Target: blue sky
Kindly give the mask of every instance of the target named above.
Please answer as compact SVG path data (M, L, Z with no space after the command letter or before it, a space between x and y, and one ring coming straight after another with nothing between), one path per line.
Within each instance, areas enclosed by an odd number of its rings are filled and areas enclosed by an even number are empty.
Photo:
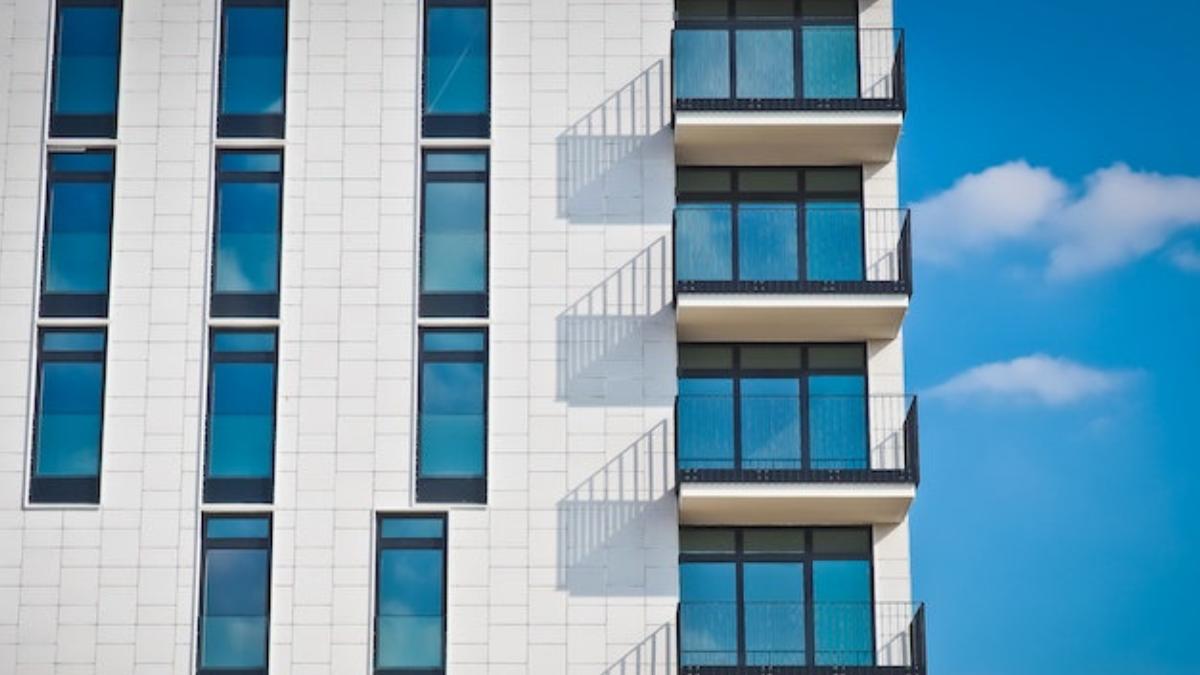
M929 604L929 648L933 675L1200 674L1200 650L1193 648L1200 618L1200 449L1195 409L1200 406L1200 229L1200 2L1089 0L982 2L897 1L897 22L907 30L910 109L901 146L903 199L915 207L918 254L917 291L906 329L910 386L922 394L923 481L914 512L913 539L917 595Z

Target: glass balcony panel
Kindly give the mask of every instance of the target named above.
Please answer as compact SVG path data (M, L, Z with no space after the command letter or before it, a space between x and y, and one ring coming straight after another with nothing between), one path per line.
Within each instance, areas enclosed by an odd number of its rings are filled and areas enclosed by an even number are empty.
M862 281L864 276L863 231L862 210L857 204L850 202L809 202L806 207L805 225L807 264L807 279L815 281Z
M736 598L736 567L734 563L682 563L680 567L680 588L681 594L680 617L680 635L681 665L686 666L735 666L738 662L737 630L738 622Z
M741 204L738 209L738 239L739 279L750 281L771 281L782 280L793 281L799 279L797 209L796 205L776 204Z
M736 30L736 94L738 98L751 98L789 99L795 97L794 58L794 34L791 29L779 30Z
M817 665L868 666L874 664L873 608L871 604L871 579L870 562L863 560L847 561L817 561L813 563L814 654Z
M741 383L741 434L742 466L747 469L763 470L778 469L798 469L802 467L801 448L799 379L743 379Z
M677 279L693 281L732 281L732 207L728 204L680 204L676 214L676 261Z
M674 82L676 98L686 99L724 99L730 96L729 32L725 30L708 30L682 29L675 32Z
M804 563L745 563L743 588L746 664L758 666L802 666L806 659L805 636Z
M734 467L733 412L732 381L727 379L683 379L679 381L680 395L678 406L678 431L677 448L679 468L723 468L730 469Z
M808 404L811 464L814 469L826 470L839 469L869 469L867 418L864 377L857 375L838 376L826 375L814 375L809 378L810 397Z

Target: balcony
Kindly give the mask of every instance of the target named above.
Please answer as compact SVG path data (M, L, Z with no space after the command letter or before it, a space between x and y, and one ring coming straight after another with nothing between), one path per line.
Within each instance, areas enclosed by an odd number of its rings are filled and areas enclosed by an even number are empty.
M676 210L674 235L678 334L680 341L846 340L891 339L898 335L912 292L911 228L909 211L849 208L805 208L776 204L702 204L683 204Z
M676 402L676 466L681 524L694 525L845 525L901 522L907 513L919 482L918 402L911 396L744 396L680 395Z
M678 610L679 675L926 675L925 616L923 604L887 603L758 602L747 600L740 602L681 602Z
M792 163L798 158L812 165L838 165L888 162L894 154L906 107L903 31L890 28L857 28L853 23L823 22L779 18L775 19L681 19L674 30L672 51L676 158L680 165L774 165Z

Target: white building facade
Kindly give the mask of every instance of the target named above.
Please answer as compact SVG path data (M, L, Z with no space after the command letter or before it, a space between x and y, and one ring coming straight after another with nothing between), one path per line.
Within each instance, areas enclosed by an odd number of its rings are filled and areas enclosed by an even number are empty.
M925 674L924 611L911 597L908 511L919 481L915 401L905 394L902 324L912 290L909 220L899 206L896 148L905 108L903 34L892 25L892 0L0 0L0 673L137 675L447 673Z

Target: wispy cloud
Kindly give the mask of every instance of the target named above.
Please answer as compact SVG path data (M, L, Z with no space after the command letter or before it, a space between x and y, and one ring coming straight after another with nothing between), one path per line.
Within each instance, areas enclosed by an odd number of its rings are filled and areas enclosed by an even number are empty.
M1091 367L1063 358L1053 357L1043 354L1034 354L1011 360L982 364L957 375L930 390L929 395L940 398L977 397L1039 403L1052 406L1068 405L1085 399L1115 392L1126 386L1136 375L1136 371L1122 370L1107 370Z
M1195 245L1189 244L1179 244L1170 251L1169 256L1170 262L1183 271L1200 273L1200 250Z
M1076 278L1119 266L1163 248L1176 234L1200 225L1200 177L1176 176L1136 171L1121 163L1092 173L1077 190L1045 168L1034 167L1024 161L1015 161L962 177L946 191L914 204L918 255L933 262L953 263L972 253L990 250L1002 245L1024 243L1045 250L1047 256L1046 273L1051 278Z

